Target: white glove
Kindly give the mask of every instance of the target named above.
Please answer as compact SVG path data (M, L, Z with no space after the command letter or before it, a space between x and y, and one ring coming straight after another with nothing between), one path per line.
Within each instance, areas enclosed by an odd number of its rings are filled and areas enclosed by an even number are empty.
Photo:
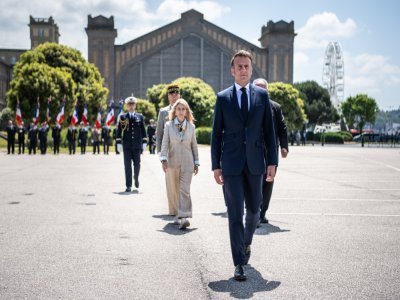
M142 149L145 150L147 145L147 143L143 143L142 145Z
M121 144L117 144L117 150L118 152L122 152L122 145Z

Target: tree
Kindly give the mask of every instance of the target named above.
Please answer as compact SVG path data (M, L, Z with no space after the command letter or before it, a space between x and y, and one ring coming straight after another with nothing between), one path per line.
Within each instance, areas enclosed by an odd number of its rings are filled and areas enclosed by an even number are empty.
M166 85L164 84L157 84L159 85L154 85L150 88L148 88L146 94L147 98L150 103L154 104L156 111L158 111L160 107L159 106L161 102L162 104L162 91L166 89Z
M300 96L304 103L304 109L310 123L314 124L329 123L338 121L340 117L335 107L331 104L330 96L328 90L324 88L314 81L304 81L306 82L295 83L293 86L300 92Z
M364 94L359 94L355 96L347 98L341 105L342 112L350 128L354 128L357 127L361 134L364 127L367 123L374 123L379 109L375 100L376 99L371 98Z
M196 127L205 126L207 127L211 126L214 106L215 105L216 97L215 93L211 86L206 83L202 80L198 78L190 77L182 77L173 81L174 84L178 84L180 88L181 98L185 99L189 104L190 107L196 120ZM168 106L167 91L165 87L160 94L160 99L162 99L161 106Z
M143 114L145 121L148 125L150 119L156 119L156 112L155 105L152 103L146 100L138 99L137 105L136 107L136 111L142 114Z
M10 84L11 87L6 96L8 107L15 110L17 99L19 99L21 111L26 124L28 125L39 96L40 110L40 120L46 120L47 100L52 95L52 100L50 103L50 110L51 122L55 122L55 119L64 96L66 96L65 111L66 120L71 115L74 108L75 101L77 100L78 110L78 116L82 113L86 101L88 104L89 116L89 121L94 121L100 106L104 109L106 108L106 97L109 90L103 86L104 79L101 76L97 68L92 64L87 62L79 51L66 46L52 43L45 43L21 55L19 62L15 65L14 70L13 79Z
M276 82L268 85L268 90L270 98L280 104L287 124L288 130L294 130L299 129L303 126L307 119L304 110L304 101L300 98L299 93L292 85L280 82Z

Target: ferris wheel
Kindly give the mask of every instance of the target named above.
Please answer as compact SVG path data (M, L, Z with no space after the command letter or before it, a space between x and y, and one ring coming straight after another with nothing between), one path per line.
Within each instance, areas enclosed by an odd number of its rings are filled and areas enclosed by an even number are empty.
M344 94L344 67L343 56L340 43L338 42L329 42L325 52L322 79L322 85L328 90L332 104L338 107L343 100Z

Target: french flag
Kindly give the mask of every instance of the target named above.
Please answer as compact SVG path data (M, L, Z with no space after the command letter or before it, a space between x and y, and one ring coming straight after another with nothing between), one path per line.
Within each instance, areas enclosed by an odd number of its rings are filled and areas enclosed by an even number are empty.
M98 113L97 118L95 123L95 127L98 129L102 128L101 127L101 124L102 112L100 107Z
M88 112L87 103L85 103L84 110L82 116L82 120L81 120L86 126L88 122Z
M74 110L71 120L71 125L74 126L78 123L78 116L77 111L77 107L76 104Z
M16 122L18 126L21 126L22 122L22 116L20 108L19 101L17 101L16 114Z
M60 125L63 123L65 117L64 112L64 108L65 104L64 101L61 105L59 112L56 119L57 124Z
M39 118L40 106L39 99L38 97L37 106L36 104L36 109L34 110L34 114L33 119L36 126L39 122Z
M113 110L112 106L110 102L109 109L109 110L107 114L106 121L106 125L109 126L114 122L114 108Z

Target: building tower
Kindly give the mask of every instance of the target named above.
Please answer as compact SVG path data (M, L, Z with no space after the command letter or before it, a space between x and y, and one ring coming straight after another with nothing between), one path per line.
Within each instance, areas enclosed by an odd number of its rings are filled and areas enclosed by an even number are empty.
M297 34L294 31L294 22L292 21L288 23L282 20L275 23L272 21L268 21L267 26L263 26L261 30L261 36L259 39L262 48L266 48L268 50L267 59L268 70L267 77L268 82L275 82L277 81L287 83L293 83L293 52L294 39Z
M88 61L96 65L105 80L105 85L109 90L109 96L113 98L114 92L115 57L114 48L115 39L117 36L117 31L114 27L114 20L113 16L107 18L101 15L93 18L91 15L88 15L88 27L85 29L88 36Z
M48 42L59 43L59 36L60 36L58 27L53 18L51 17L47 19L45 18L34 18L30 15L30 21L29 25L30 29L31 49L36 47L41 44Z

